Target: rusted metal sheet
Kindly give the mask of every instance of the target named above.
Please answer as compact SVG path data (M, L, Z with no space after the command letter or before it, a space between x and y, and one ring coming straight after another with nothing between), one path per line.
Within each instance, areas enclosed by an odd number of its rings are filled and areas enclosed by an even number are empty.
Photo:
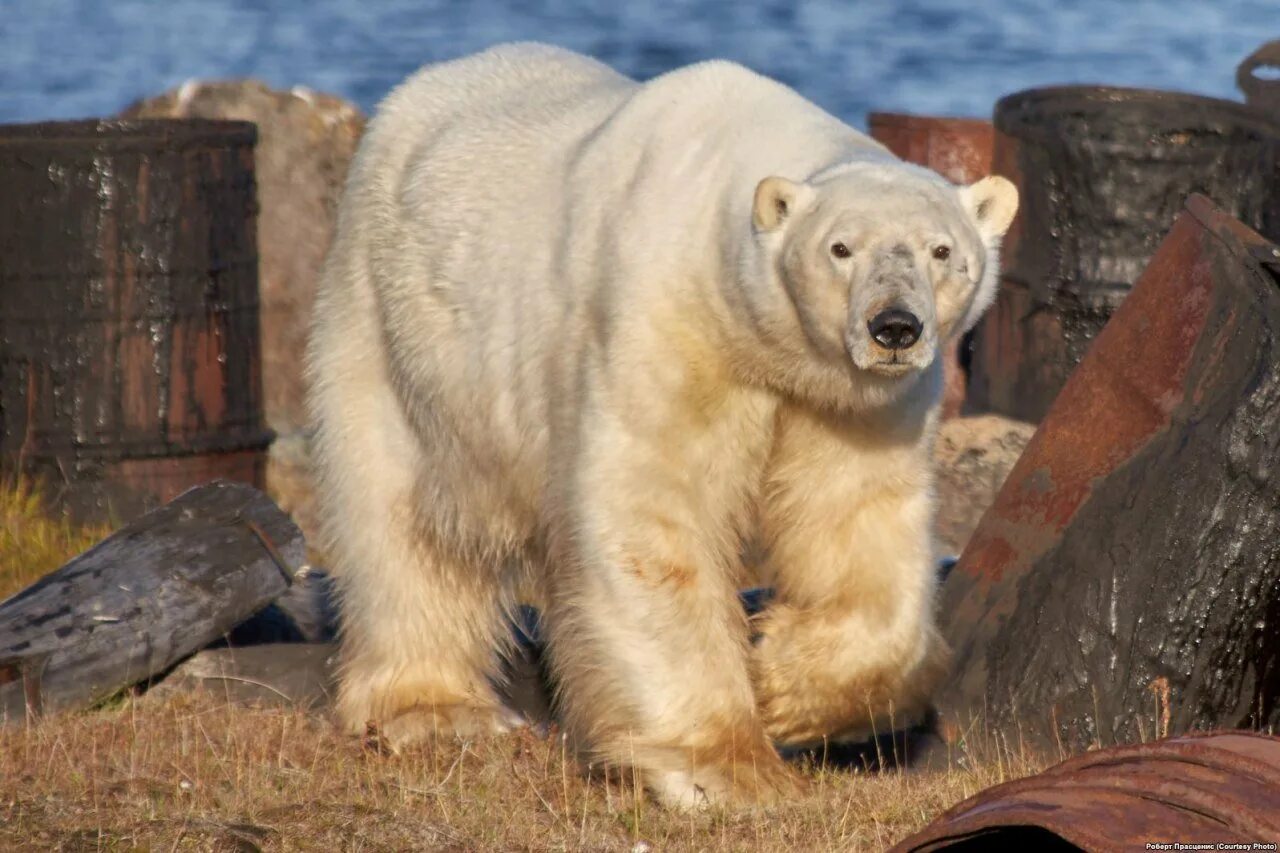
M50 497L79 517L122 522L196 484L221 476L261 485L268 432L263 428L259 344L253 125L242 122L194 121L83 122L0 126L0 333L0 468L46 479Z
M1214 207L1205 197L1193 196L1130 295L1087 353L1020 458L941 591L944 632L956 651L954 674L939 696L944 718L1008 730L1047 747L1074 749L1139 740L1158 732L1280 724L1280 317L1280 249Z
M1002 285L994 306L974 332L969 394L973 408L1038 423L1091 342L1126 295L1190 192L1202 192L1250 227L1266 233L1277 219L1280 125L1240 103L1176 93L1102 87L1073 86L1033 89L1009 96L996 103L993 171L1016 182L1021 196L1019 212L1004 242Z
M903 160L930 168L956 184L968 184L991 174L994 128L991 123L980 119L935 117L873 111L868 118L870 135ZM958 340L953 343L945 364L943 416L948 418L960 415L966 397L967 375L962 354L967 352L967 342Z
M1066 761L1038 775L992 787L949 809L923 830L891 848L894 853L922 853L950 849L1080 849L1097 851L1152 849L1149 844L1230 844L1275 843L1280 837L1280 738L1245 731L1224 731L1091 752Z

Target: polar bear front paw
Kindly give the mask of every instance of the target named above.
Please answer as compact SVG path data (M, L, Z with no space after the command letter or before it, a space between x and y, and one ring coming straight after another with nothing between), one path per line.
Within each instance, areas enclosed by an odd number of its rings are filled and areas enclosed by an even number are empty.
M466 704L452 704L439 706L411 708L383 722L370 722L366 727L366 737L392 752L398 753L411 746L444 738L464 738L505 734L527 724L517 713L504 708L495 708Z
M713 806L748 807L769 805L802 794L808 786L808 782L770 750L752 760L711 765L690 770L655 772L650 774L648 783L656 798L667 807L688 810Z

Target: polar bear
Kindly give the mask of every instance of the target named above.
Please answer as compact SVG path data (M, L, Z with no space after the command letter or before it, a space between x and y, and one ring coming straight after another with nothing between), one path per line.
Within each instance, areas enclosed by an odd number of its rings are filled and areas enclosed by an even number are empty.
M971 326L993 297L999 242L1018 204L1012 184L994 177L961 189L904 162L782 85L726 61L697 64L640 84L575 53L540 45L508 45L420 70L381 103L353 163L318 298L308 357L322 523L343 606L338 716L355 731L371 722L397 747L442 732L496 732L516 723L494 694L513 608L526 598L541 605L563 729L586 761L632 767L665 803L766 802L798 784L776 748L857 737L921 711L945 653L934 628L931 469L945 343ZM739 604L742 542L762 538L776 601L751 625Z

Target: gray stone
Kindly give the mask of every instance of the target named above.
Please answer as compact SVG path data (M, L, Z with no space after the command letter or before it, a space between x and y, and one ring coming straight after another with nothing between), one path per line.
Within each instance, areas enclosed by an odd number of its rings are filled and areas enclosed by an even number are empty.
M317 546L320 541L313 470L311 465L309 437L303 430L291 434L278 436L269 448L266 470L266 491L283 511L290 515L306 537L309 549L308 561L313 564L322 564L326 561Z
M162 700L183 693L206 693L236 704L298 708L305 710L317 710L329 707L334 691L337 648L334 643L272 643L254 646L208 648L192 656L175 668L146 694L153 700Z
M1034 425L994 415L984 415L946 420L941 426L936 447L938 514L935 531L939 554L958 554L962 552L982 516L993 502L1005 479L1035 431Z

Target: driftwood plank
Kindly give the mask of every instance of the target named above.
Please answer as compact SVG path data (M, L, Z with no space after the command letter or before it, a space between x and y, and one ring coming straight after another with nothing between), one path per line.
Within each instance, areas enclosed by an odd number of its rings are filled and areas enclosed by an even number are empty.
M217 482L190 490L125 527L54 572L0 604L0 721L20 721L39 711L82 708L162 672L224 634L282 594L291 585L291 568L302 565L305 545L297 527L265 495L242 483Z

